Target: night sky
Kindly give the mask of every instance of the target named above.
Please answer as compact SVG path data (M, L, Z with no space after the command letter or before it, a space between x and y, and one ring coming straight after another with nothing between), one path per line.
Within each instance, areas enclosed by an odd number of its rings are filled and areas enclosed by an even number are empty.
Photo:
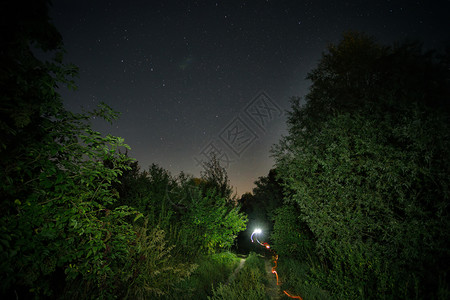
M424 42L426 48L442 49L444 42L449 40L449 1L172 1L61 1L54 1L50 16L63 37L67 52L66 61L76 64L80 69L77 92L60 89L67 109L80 112L80 106L90 110L103 101L122 113L121 118L111 126L107 122L93 121L94 129L125 138L125 142L131 146L130 156L136 158L143 169L155 163L177 175L181 170L198 177L202 168L201 162L214 150L227 170L232 184L239 195L252 190L254 181L261 176L265 176L273 165L270 149L286 131L285 116L291 96L306 96L310 82L304 77L315 66L329 42L338 42L345 31L361 31L373 36L381 43L416 39Z

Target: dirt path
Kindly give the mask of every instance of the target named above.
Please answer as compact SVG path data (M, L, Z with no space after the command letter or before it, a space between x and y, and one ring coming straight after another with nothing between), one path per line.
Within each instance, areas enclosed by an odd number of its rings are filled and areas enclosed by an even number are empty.
M230 276L228 279L227 284L228 284L235 278L237 273L243 268L245 261L245 260L246 259L242 258L241 257L240 262L238 266Z
M271 259L265 259L265 266L266 274L268 282L266 286L266 294L272 299L281 299L281 296L280 291L278 285L277 287L276 277L272 272L272 270L273 264Z

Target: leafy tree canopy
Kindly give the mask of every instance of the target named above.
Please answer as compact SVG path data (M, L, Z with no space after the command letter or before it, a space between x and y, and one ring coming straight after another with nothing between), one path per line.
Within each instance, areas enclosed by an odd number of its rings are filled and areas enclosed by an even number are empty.
M317 253L323 257L324 271L313 276L319 284L341 298L409 298L418 293L421 297L432 298L449 288L445 278L449 261L450 217L449 205L450 159L448 150L450 146L449 107L449 70L445 60L430 52L424 53L418 43L404 43L390 47L377 44L374 39L358 33L349 33L336 45L330 45L316 68L308 76L312 83L306 104L302 106L298 98L294 99L288 119L289 132L273 150L279 175L284 180L288 201L298 207L299 222L306 224L313 236ZM286 209L278 213L287 214Z
M48 1L18 2L10 1L1 7L2 22L11 22L2 27L0 86L2 92L0 100L0 130L1 134L0 157L0 209L0 277L2 294L24 297L54 294L64 287L63 277L70 281L82 279L85 287L103 287L90 291L93 296L106 297L118 279L114 277L115 272L123 267L129 253L135 233L127 217L139 216L137 212L125 206L111 208L118 195L110 186L127 166L129 159L119 152L119 148L128 147L121 138L108 135L104 136L92 130L89 124L90 117L97 116L112 122L118 114L102 103L96 111L80 114L74 114L64 109L61 98L56 91L59 84L73 84L72 79L76 74L76 68L62 63L63 52L61 37L47 18ZM34 54L37 49L54 54L54 58L47 61L38 60ZM110 167L105 166L104 161L110 161Z

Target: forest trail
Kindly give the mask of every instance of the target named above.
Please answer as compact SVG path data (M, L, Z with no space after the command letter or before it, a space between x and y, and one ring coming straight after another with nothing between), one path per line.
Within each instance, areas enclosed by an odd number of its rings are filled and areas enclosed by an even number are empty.
M281 299L281 295L277 283L276 277L272 272L273 263L271 259L265 259L265 267L267 280L268 282L266 286L266 293L270 298L271 299Z
M230 276L228 279L227 284L228 284L235 278L237 273L243 268L245 261L245 260L246 259L242 258L241 257L240 262L239 264L234 271Z

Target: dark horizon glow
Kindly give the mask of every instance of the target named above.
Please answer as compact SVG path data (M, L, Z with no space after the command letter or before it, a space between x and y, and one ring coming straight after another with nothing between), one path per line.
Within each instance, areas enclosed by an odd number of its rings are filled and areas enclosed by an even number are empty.
M80 67L79 89L75 93L60 89L66 108L78 112L81 106L91 110L102 100L122 113L121 119L111 126L101 122L94 122L94 129L122 137L132 148L130 155L138 160L144 170L151 164L156 163L177 175L181 170L197 177L202 169L199 163L206 152L214 148L221 151L232 184L239 195L252 190L254 181L261 176L266 176L273 165L269 150L286 131L284 110L289 109L289 97L307 95L309 82L304 77L316 64L328 43L339 41L343 32L350 30L361 31L373 36L383 43L413 39L422 40L427 48L442 49L448 36L448 16L438 3L427 2L385 1L372 2L352 1L334 3L327 1L225 1L219 2L203 1L139 1L127 2L115 1L55 1L49 13L57 28L62 34L67 52L66 60ZM262 93L267 96L268 102L258 98Z

